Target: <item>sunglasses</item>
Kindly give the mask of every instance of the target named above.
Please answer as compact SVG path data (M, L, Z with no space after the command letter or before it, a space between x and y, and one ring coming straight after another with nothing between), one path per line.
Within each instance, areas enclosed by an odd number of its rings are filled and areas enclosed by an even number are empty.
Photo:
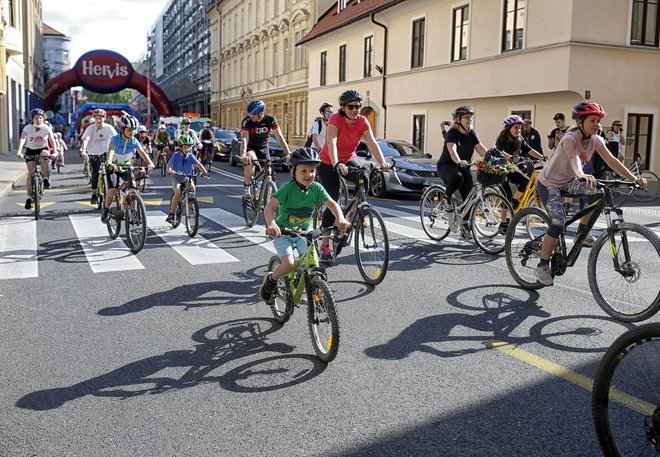
M613 124L613 126L622 127L622 124Z
M324 115L325 114L328 115L332 115L333 113L333 111L325 111Z
M360 104L349 104L345 105L346 109L353 110L358 110L360 109L362 105Z

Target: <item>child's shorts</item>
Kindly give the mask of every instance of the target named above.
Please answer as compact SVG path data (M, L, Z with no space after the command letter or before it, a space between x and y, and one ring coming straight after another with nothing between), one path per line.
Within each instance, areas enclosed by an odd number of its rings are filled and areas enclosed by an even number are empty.
M282 236L273 239L273 242L279 257L282 258L293 254L293 247L296 246L299 255L301 255L307 251L307 244L305 238L297 237Z

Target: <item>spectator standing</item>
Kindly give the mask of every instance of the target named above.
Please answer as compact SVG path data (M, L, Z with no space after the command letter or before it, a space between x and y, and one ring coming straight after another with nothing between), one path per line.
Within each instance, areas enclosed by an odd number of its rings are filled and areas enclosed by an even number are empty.
M565 115L562 113L556 113L553 119L555 122L556 128L551 131L550 135L548 135L548 147L553 151L559 144L559 143L568 129L565 123Z
M524 119L524 122L522 134L523 139L527 142L530 147L541 154L543 154L542 146L541 141L541 135L537 130L533 128L531 119Z

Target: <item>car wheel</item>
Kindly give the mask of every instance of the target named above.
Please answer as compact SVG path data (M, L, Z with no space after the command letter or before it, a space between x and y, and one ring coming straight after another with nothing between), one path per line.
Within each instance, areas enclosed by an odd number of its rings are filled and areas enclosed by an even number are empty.
M371 194L375 197L383 197L387 194L384 174L381 172L376 172L372 174L370 181L370 190Z

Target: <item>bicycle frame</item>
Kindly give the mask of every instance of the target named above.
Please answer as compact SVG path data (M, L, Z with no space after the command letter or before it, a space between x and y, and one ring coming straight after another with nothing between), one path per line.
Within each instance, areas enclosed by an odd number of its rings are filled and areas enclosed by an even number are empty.
M346 241L342 245L347 246L350 244L353 229L359 220L363 210L372 206L371 204L367 202L365 176L366 178L366 170L361 170L351 166L360 172L354 197L350 201L344 211L345 217L349 224L346 234L342 238Z
M290 291L292 295L294 305L300 304L302 300L303 295L306 291L306 280L309 268L319 268L319 258L313 243L308 243L307 251L303 253L295 263L293 271L286 276L290 285Z

